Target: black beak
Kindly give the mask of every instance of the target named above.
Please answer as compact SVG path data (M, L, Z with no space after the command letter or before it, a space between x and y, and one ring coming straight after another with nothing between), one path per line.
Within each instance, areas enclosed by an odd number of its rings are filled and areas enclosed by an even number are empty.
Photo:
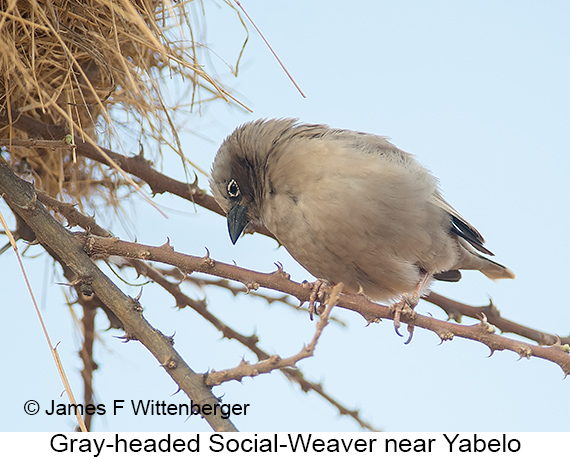
M228 229L231 241L235 245L239 237L249 222L247 216L247 205L241 205L236 203L230 210L227 214Z

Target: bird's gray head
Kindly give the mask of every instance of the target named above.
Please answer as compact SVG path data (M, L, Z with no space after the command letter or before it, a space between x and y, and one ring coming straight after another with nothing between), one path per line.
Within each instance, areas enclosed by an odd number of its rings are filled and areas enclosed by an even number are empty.
M229 234L234 245L249 222L256 220L262 222L262 210L266 192L271 192L271 186L267 179L268 161L280 142L286 140L296 123L295 119L284 119L278 120L260 120L242 125L226 138L220 147L213 163L210 184L211 189L216 200L227 215Z

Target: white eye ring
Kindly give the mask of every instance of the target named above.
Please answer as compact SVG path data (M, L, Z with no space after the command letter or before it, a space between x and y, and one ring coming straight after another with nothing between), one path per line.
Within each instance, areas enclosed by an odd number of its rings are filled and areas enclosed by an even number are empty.
M237 183L234 179L231 179L228 184L227 186L227 190L228 196L232 198L236 198L240 196L240 191L239 187Z

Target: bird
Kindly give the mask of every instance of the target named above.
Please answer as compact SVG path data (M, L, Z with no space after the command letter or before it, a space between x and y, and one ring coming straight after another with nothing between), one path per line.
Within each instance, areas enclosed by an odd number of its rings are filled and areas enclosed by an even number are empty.
M436 178L411 154L397 148L384 136L330 127L323 124L307 124L291 118L252 120L236 128L221 144L212 165L210 187L215 199L226 214L230 239L234 245L249 223L265 227L307 271L320 280L335 284L343 282L345 293L360 293L373 300L393 305L399 303L413 308L434 280L459 281L462 270L478 270L492 280L516 277L510 269L490 259L494 254L484 246L485 240L478 230L458 213L441 195Z

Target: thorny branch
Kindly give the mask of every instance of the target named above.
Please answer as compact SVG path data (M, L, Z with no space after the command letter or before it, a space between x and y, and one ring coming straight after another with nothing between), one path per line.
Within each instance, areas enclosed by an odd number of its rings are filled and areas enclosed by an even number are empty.
M331 310L338 302L340 294L343 288L343 284L339 282L332 290L327 300L325 309L316 325L316 331L312 341L297 354L287 358L282 358L276 355L252 365L244 361L236 368L217 372L211 370L206 379L206 384L213 386L218 385L229 380L240 380L247 376L253 377L263 373L268 373L274 370L289 367L295 367L297 362L313 355L317 343L324 329L328 323Z
M237 341L254 353L259 361L263 361L273 357L258 346L259 339L255 334L245 336L223 322L209 311L204 301L193 300L181 291L179 285L168 281L161 270L150 264L136 259L132 259L128 261L139 274L148 277L160 285L175 298L177 308L190 307L210 323L227 338ZM303 373L297 368L284 366L280 370L290 382L299 384L303 392L313 391L337 408L341 415L351 416L361 427L373 431L377 431L372 425L361 418L358 410L351 410L342 405L325 391L322 385L305 379ZM266 296L262 298L271 298ZM329 316L329 320L333 319Z
M6 164L0 163L0 193L11 209L21 217L36 234L38 243L52 251L76 274L76 282L81 284L83 295L96 295L121 320L125 327L125 340L138 340L151 352L172 378L188 396L195 403L201 406L207 404L212 406L219 403L219 399L212 394L211 390L205 383L202 375L194 372L172 346L172 341L150 325L142 315L142 308L138 301L125 295L105 276L74 239L73 235L60 225L39 201L32 185L14 175ZM235 427L229 419L224 419L217 415L209 415L204 417L215 431L236 431Z
M110 237L112 234L98 225L92 217L89 217L76 210L74 204L65 203L53 198L41 190L35 189L39 201L47 207L56 211L66 218L69 227L79 226L85 230L88 233L104 237Z
M227 279L219 278L213 279L191 275L184 275L176 268L156 268L159 272L166 276L169 276L180 281L186 281L191 283L202 289L207 286L215 286L229 291L234 297L243 292L243 288L236 285ZM270 305L277 302L296 310L302 310L308 314L308 309L300 307L296 304L290 302L290 296L285 294L275 297L259 291L250 291L248 295L263 299ZM346 328L346 323L337 317L331 316L329 320ZM278 269L282 270L282 266L277 263Z
M92 256L104 257L115 255L127 258L143 259L168 264L177 267L186 273L200 272L241 282L249 290L255 290L261 286L289 294L304 302L309 300L310 290L299 283L292 281L279 272L269 273L262 273L215 261L209 255L198 257L178 253L168 244L156 247L122 241L116 238L107 238L79 234L75 236L83 245L85 250ZM533 356L554 362L561 367L565 374L570 374L570 345L561 343L559 339L551 346L538 346L507 338L496 334L493 326L486 317L480 315L481 323L469 326L448 322L415 313L402 314L401 321L409 325L433 331L444 341L451 340L455 336L481 342L493 352L497 350L507 350L517 353L521 357L529 358ZM393 319L393 314L389 307L372 302L360 295L341 295L337 306L355 311L362 315L368 323L378 322L382 319Z
M558 342L562 344L570 344L570 336L562 337L555 335L542 332L506 319L501 316L499 311L491 301L488 306L481 306L477 307L464 304L440 295L431 291L424 299L442 308L447 314L449 318L461 323L461 317L465 316L478 319L483 315L485 315L489 323L497 327L504 333L513 333L534 341L541 345L552 345Z

